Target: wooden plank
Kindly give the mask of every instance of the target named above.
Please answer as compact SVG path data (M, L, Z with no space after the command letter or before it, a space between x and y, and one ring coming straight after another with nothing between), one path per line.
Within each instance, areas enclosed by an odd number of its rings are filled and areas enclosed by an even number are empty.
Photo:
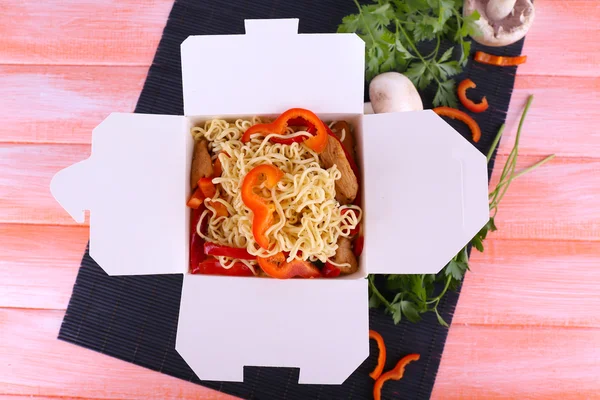
M73 66L0 66L0 85L3 89L3 95L0 99L0 117L3 123L0 129L1 142L82 143L91 144L91 130L112 112L133 112L147 74L147 67Z
M491 239L485 243L486 253L472 252L471 271L467 277L454 320L454 324L507 325L522 325L600 327L600 297L596 296L600 289L600 257L599 244L595 242L528 241L497 240ZM0 263L0 276L3 284L0 288L0 307L43 309L66 309L82 255L89 237L88 227L66 226L0 224L0 253L4 256Z
M2 10L2 21L0 25L0 64L48 64L71 65L75 64L138 65L149 66L152 60L174 0L154 0L146 1L128 0L108 2L100 0L74 1L55 0L40 2L32 0L4 0Z
M485 253L472 252L470 263L471 270L467 275L452 324L507 325L525 325L579 327L593 327L600 328L600 295L600 268L600 242L561 241L495 240L485 241Z
M600 159L566 158L559 157L539 168L513 181L506 195L501 202L496 220L499 230L492 235L494 238L513 239L576 240L600 241L600 209L597 198L600 181ZM499 156L490 187L495 187L507 156ZM518 171L539 161L540 157L525 156L520 158L517 167Z
M0 142L65 143L91 143L91 130L112 112L132 112L147 73L146 67L60 66L0 66L0 83L7 95L0 99L0 117L3 121L0 131ZM518 75L513 96L507 119L507 128L499 149L500 154L507 154L511 148L519 118L527 96L534 93L535 99L526 123L520 146L521 154L542 155L553 153L571 157L596 157L600 152L600 134L595 128L595 121L600 120L600 107L594 106L600 102L600 78L574 78ZM568 132L568 134L548 136L548 132ZM565 112L565 103L573 112ZM485 132L491 136L495 132Z
M541 168L515 181L502 202L498 216L499 231L494 234L496 238L533 239L600 240L600 210L597 206L595 191L600 185L600 159L559 158ZM0 167L5 171L0 188L0 206L5 210L0 222L73 225L76 224L52 197L48 189L51 178L58 170L89 156L89 145L42 145L0 144ZM519 168L530 165L539 160L538 157L520 156ZM499 156L497 166L503 166L506 156ZM497 180L501 168L496 168L492 185Z
M560 398L570 399L593 398L598 390L596 378L600 372L600 347L591 345L600 341L599 329L516 327L452 326L434 390L433 399L483 398L487 399L520 398L537 399ZM53 311L0 309L4 338L0 344L0 394L56 396L73 396L94 398L201 399L223 399L230 398L189 383L138 367L55 339L63 312Z
M74 163L89 157L90 151L90 145L36 145L14 144L0 144L0 171L2 171L2 178L0 182L0 207L3 211L0 217L0 223L6 222L48 224L61 224L76 225L75 221L60 206L52 196L49 189L51 179L58 171Z
M64 312L59 311L20 310L15 309L0 309L0 322L3 338L0 342L0 394L85 397L99 399L177 399L220 400L233 399L233 397L218 393L206 388L103 355L56 339Z
M559 399L566 400L599 399L600 387L597 378L600 372L600 329L581 329L521 327L480 327L452 326L449 335L431 399Z
M525 76L518 74L507 117L506 128L498 150L500 154L508 154L512 148L519 121L528 96L533 93L534 100L526 119L519 146L520 154L535 155L544 155L553 154L572 157L597 157L600 153L600 130L596 129L600 118L600 77L590 78L539 76ZM497 132L486 132L485 134L493 136Z
M89 227L36 225L0 224L0 253L2 257L0 261L0 307L59 309L66 309L82 256L89 238Z
M600 3L596 1L583 1L577 0L561 1L535 0L536 18L526 38L523 53L528 56L527 63L519 67L519 75L581 76L598 76L598 67L600 63L600 41L591 39L600 37Z

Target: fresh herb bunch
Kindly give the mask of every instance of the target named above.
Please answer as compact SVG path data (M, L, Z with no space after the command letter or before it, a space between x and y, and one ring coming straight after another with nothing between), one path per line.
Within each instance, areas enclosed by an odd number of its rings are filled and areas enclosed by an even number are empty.
M434 311L440 324L448 326L439 313L438 306L448 290L455 290L460 284L468 267L468 249L472 246L480 252L484 251L483 243L488 233L497 230L494 220L501 200L513 180L551 160L555 155L549 156L537 163L515 174L519 142L524 121L528 110L534 97L530 95L520 120L514 144L505 164L498 183L493 191L489 195L491 216L488 222L464 248L437 274L405 275L369 275L369 304L370 308L383 307L387 313L391 314L396 324L400 322L403 316L413 323L421 320L421 314ZM487 156L488 163L505 129L503 124L495 137Z
M342 23L338 28L338 32L357 33L366 43L366 72L368 81L380 73L392 70L403 73L422 91L433 82L437 86L433 102L434 106L444 105L453 107L457 106L454 81L452 77L460 73L466 64L470 53L471 42L466 38L476 31L473 22L479 19L479 14L475 12L469 16L463 17L461 11L463 0L373 0L375 4L361 5L355 0L359 12L343 18ZM453 59L454 46L447 49L440 55L440 45L443 40L457 43L461 54L458 60ZM422 42L431 43L432 51L427 54L421 54L416 45Z

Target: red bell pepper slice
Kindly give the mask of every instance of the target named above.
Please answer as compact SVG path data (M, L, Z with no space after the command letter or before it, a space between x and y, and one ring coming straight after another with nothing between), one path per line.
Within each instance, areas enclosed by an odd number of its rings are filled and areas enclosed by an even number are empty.
M315 265L308 261L304 261L299 259L295 259L288 263L285 256L282 252L276 254L267 258L257 257L258 263L261 268L268 276L279 279L287 279L295 277L310 278L314 278L321 277L321 273Z
M205 198L211 198L215 196L216 194L216 187L212 182L212 178L201 178L198 182L198 186L200 189Z
M224 268L221 264L218 259L212 258L207 258L207 259L199 263L197 267L192 269L190 273L195 274L218 275L231 276L252 276L254 275L250 269L244 264L240 262L236 262L231 268Z
M331 278L338 277L341 273L341 269L328 262L326 262L324 267L322 268L321 273L324 278Z
M252 229L254 238L259 245L265 249L269 249L269 240L265 232L272 226L274 219L272 207L267 200L254 192L255 188L261 184L261 178L264 177L265 185L268 189L272 189L283 176L284 174L280 169L272 165L264 164L252 169L245 177L242 184L242 200L247 207L253 212L253 218Z
M465 123L470 129L472 133L472 140L477 143L481 137L481 130L478 124L474 119L464 112L457 109L445 106L433 108L433 111L440 116L445 116L450 118L459 120Z
M196 230L199 221L202 214L205 209L203 203L202 206L197 209L193 209L191 213L190 230L190 272L197 268L201 262L205 259L204 248L204 239L198 235ZM203 232L207 225L204 220L201 229Z
M200 187L197 187L187 203L187 206L193 209L198 209L203 203L205 196L204 196Z
M357 259L358 258L359 258L362 253L364 249L364 236L360 235L354 240L353 247L353 253Z
M249 254L245 248L237 248L221 245L214 243L210 242L206 242L204 245L204 254L212 256L222 256L229 257L237 259L250 260L255 260L256 256Z
M477 85L470 79L467 78L461 82L458 86L457 91L458 97L462 105L470 111L475 113L479 113L484 111L488 109L489 105L485 95L479 103L475 103L467 97L466 91L471 88L476 88Z
M245 131L242 138L242 142L247 143L253 134L276 134L283 135L291 122L297 123L300 118L315 127L315 134L304 141L306 145L317 153L321 153L325 148L327 144L327 126L312 112L308 110L300 108L293 108L284 112L274 121L270 123L260 124L254 125Z
M360 222L355 228L350 231L350 236L354 236L358 234L360 231ZM341 214L344 215L351 212L355 214L357 213L354 211L356 210L347 208L342 210Z

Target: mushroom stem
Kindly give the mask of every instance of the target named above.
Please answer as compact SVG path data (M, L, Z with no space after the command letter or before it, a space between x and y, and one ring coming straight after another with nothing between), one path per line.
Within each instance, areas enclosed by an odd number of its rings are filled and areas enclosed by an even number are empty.
M486 10L486 14L489 19L493 21L499 21L503 19L509 15L515 6L516 0L490 0L487 5Z

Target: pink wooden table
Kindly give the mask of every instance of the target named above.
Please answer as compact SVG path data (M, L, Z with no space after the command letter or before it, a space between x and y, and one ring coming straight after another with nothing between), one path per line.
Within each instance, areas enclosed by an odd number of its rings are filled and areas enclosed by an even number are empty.
M519 68L505 137L499 149L499 163L503 163L510 149L508 144L515 133L517 116L528 93L536 96L521 143L521 165L530 164L553 152L557 154L556 160L515 182L501 205L497 223L499 230L487 241L485 254L475 252L450 333L433 394L436 399L476 398L481 399L600 399L600 2L593 0L536 0L537 19L526 41L527 64ZM0 6L0 239L0 398L56 398L225 399L229 396L56 340L88 235L88 226L77 226L50 196L48 186L54 172L89 155L91 129L112 111L132 112L171 8L172 0L66 1L3 0Z

